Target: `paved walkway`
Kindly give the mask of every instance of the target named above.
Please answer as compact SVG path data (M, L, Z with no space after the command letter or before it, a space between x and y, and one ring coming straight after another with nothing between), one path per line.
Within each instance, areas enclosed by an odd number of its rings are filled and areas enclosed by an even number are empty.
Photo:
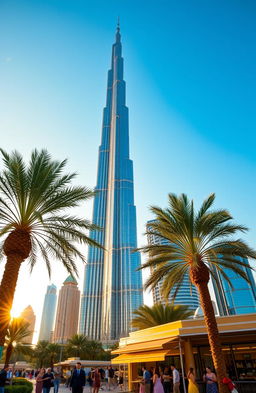
M111 391L107 390L105 386L99 390L99 393L109 393L109 392L113 393L117 393L121 392L119 388L120 387L117 387ZM59 387L59 393L70 393L70 388L68 388L64 385L62 383ZM83 393L91 393L89 385L86 385L83 391ZM34 385L34 389L33 392L35 392L35 380L31 381ZM54 393L54 389L52 387L50 393Z

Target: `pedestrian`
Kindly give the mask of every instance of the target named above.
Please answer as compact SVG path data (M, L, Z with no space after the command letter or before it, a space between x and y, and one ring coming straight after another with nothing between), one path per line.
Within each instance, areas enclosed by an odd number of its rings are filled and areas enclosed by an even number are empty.
M169 368L170 367L165 367L164 370L162 377L163 383L164 393L170 393L171 391L171 374Z
M238 392L234 384L230 378L226 377L224 377L222 381L222 383L226 385L227 386L229 391L232 393L238 393Z
M76 367L73 371L70 381L70 386L72 389L72 393L82 393L83 391L83 389L86 383L85 371L81 368L81 363L79 362L76 363Z
M123 366L121 366L119 371L118 372L118 384L121 391L123 390L124 382L124 370Z
M199 393L199 391L195 380L194 369L191 367L188 372L187 377L187 378L189 382L188 391L188 393Z
M155 393L164 393L163 385L161 379L160 371L158 367L157 366L154 370L153 378L154 392Z
M0 393L4 393L4 389L7 378L8 380L7 376L7 373L9 369L9 367L7 364L0 372Z
M93 382L93 393L98 393L99 389L100 389L101 379L100 373L98 368L96 368L93 373L93 378L92 376Z
M93 383L92 374L93 376L93 371L92 367L90 372L89 372L87 380L89 384L90 392L91 393L92 393Z
M51 388L52 386L53 388L53 383L54 377L52 371L51 373L51 368L48 368L43 376L43 393L49 393Z
M213 373L210 367L206 367L206 372L203 377L203 379L206 384L206 393L218 393L217 382L217 378L215 373Z
M59 387L61 380L61 372L59 368L58 367L54 373L53 372L54 378L53 382L54 386L54 393L58 393Z
M179 390L180 384L180 376L179 372L176 368L174 364L172 364L171 367L173 379L173 393L180 393L180 388Z
M108 371L108 386L109 390L111 390L111 386L113 386L113 388L115 387L114 376L114 371L112 367L113 366L109 366Z
M36 386L35 393L42 393L43 385L43 377L45 373L45 369L43 368L41 368L37 374L36 379Z
M145 387L145 393L150 393L151 374L150 373L146 368L144 365L142 368L143 376L143 380Z

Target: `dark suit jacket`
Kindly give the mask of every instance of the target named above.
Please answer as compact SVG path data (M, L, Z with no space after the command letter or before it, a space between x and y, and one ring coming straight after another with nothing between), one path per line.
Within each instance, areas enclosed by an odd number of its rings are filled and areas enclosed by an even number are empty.
M85 371L81 368L78 376L78 370L76 369L73 371L70 382L70 387L81 387L85 386L86 382Z

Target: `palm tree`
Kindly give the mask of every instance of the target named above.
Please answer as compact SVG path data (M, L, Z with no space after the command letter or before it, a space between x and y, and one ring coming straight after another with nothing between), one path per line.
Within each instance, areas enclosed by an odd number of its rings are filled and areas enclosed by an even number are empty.
M88 356L88 360L100 360L105 358L105 352L101 342L94 340L88 340L88 342L86 346L87 356Z
M210 276L217 281L216 271L220 273L228 282L232 289L232 284L224 270L228 268L247 281L247 276L243 268L248 266L243 262L243 258L256 258L256 251L252 249L242 240L230 238L239 231L245 232L247 228L232 222L232 218L227 210L210 210L216 197L212 193L203 203L199 210L195 211L193 201L183 194L178 196L169 193L169 206L166 210L159 207L150 207L155 216L156 220L149 225L145 234L157 236L169 244L156 244L143 247L141 251L148 254L148 259L141 268L152 267L152 273L145 285L146 288L155 287L159 281L163 279L162 293L167 298L171 290L174 289L174 298L181 286L185 275L189 274L191 283L197 287L208 333L209 342L215 369L218 374L219 392L227 392L226 387L220 382L226 374L226 368L220 342L218 329L208 287Z
M37 367L42 368L43 366L47 366L48 352L48 350L49 342L45 340L40 340L35 347L33 352L32 357Z
M31 331L29 329L30 324L21 318L13 318L10 323L8 327L7 332L5 343L6 347L5 352L5 365L8 366L11 357L14 352L24 354L29 354L31 351L31 347L23 343L25 338L31 335Z
M7 260L0 288L0 358L10 318L10 313L19 272L22 262L29 258L30 270L32 270L37 260L38 254L41 254L50 275L51 269L50 261L54 258L60 261L71 275L77 274L76 257L84 261L84 257L77 247L76 243L87 244L94 246L99 246L96 242L89 238L87 234L88 229L95 231L96 227L86 220L69 214L69 209L75 207L93 196L93 192L85 187L71 185L71 181L75 178L75 174L62 174L67 161L54 161L46 150L32 152L30 163L26 165L21 155L15 151L10 155L1 149L3 158L4 168L0 177L0 234L3 238L2 248Z
M52 369L54 366L54 364L57 359L57 355L58 356L60 355L61 347L59 344L55 343L49 343L46 348L47 354L49 356L50 366Z
M81 334L75 334L68 340L67 345L67 349L66 347L67 353L71 356L80 357L80 358L84 356L86 352L86 347L88 342L87 337Z
M188 306L183 305L179 305L169 304L164 305L160 303L156 303L151 307L144 305L141 306L136 310L134 312L135 317L132 319L131 324L133 328L142 329L154 326L160 325L179 320L186 319L192 316L194 312L190 310Z

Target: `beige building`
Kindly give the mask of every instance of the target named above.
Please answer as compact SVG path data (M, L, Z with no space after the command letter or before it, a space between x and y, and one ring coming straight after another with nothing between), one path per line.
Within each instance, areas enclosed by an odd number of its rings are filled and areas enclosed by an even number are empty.
M20 315L20 317L30 324L29 328L31 332L31 334L25 338L24 338L23 342L27 344L32 344L33 340L33 336L35 327L36 317L32 307L29 305L24 309Z
M64 343L75 334L77 333L78 325L79 310L80 298L80 292L78 288L77 282L72 276L68 276L59 292L57 310L55 322L55 326L52 339L54 343Z

